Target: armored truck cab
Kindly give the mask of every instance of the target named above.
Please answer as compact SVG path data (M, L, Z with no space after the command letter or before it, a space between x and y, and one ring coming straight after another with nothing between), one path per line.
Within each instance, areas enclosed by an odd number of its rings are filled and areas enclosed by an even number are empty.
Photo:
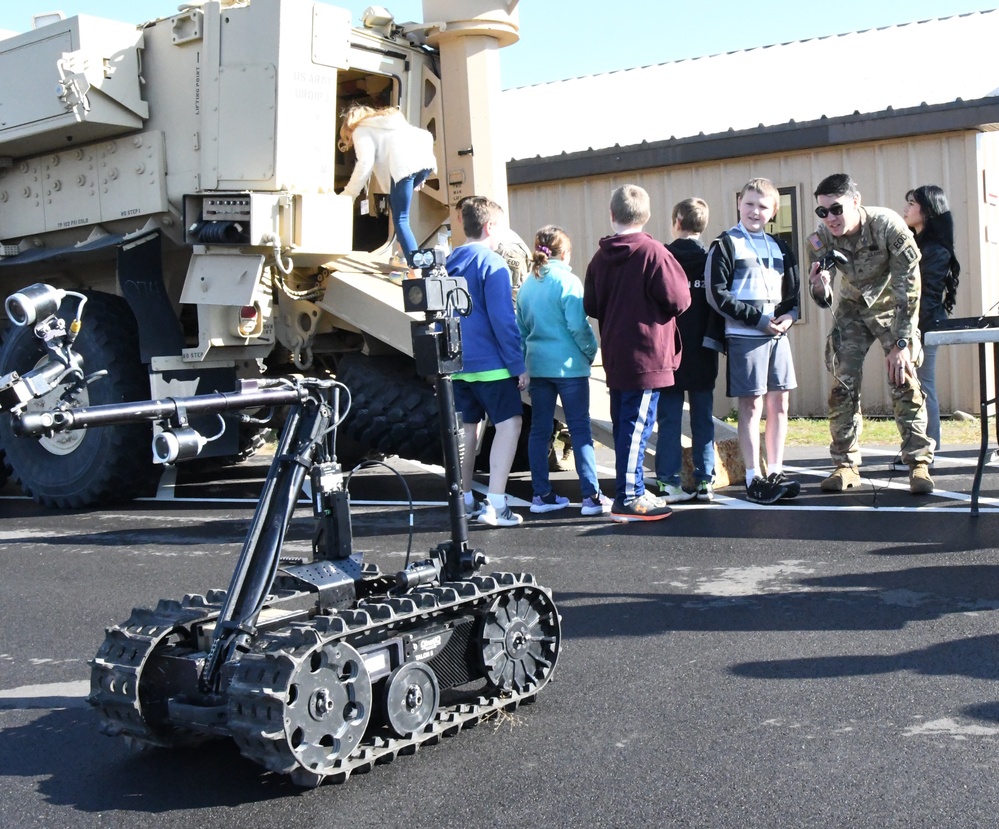
M304 0L185 3L176 14L138 25L77 15L0 41L0 74L18 81L0 88L0 292L4 297L32 280L85 292L91 303L77 346L94 381L62 405L74 406L183 396L230 388L236 378L268 373L335 374L354 388L354 410L343 428L358 449L430 458L439 444L432 392L411 370L410 316L401 309L405 260L393 240L386 194L373 189L356 201L340 194L355 160L336 148L340 112L351 103L399 107L409 121L434 135L438 171L414 198L410 223L420 244L446 244L456 202L475 192L506 203L505 170L489 115L499 93L498 49L517 40L516 2L424 0L424 22L400 24L381 7L369 8L355 29L346 10ZM0 419L0 463L39 503L73 508L136 496L152 487L160 472L149 460L150 427L130 425L19 441ZM258 419L226 416L202 454L231 457L253 448ZM8 328L1 333L0 375L42 357L31 330ZM47 409L61 402L58 389L35 405Z

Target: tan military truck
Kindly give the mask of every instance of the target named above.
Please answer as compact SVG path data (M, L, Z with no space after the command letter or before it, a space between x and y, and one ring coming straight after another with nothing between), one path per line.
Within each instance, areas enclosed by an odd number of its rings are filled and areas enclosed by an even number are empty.
M419 242L431 247L440 241L457 200L476 191L506 202L505 165L493 145L491 112L500 90L498 49L517 40L516 2L497 0L423 0L424 22L400 24L382 7L369 7L356 29L347 10L308 0L184 3L175 14L138 25L77 15L0 41L0 270L0 296L37 281L88 294L88 310L76 345L91 381L81 392L56 388L36 405L48 407L63 397L72 406L230 390L236 378L264 373L336 373L353 392L352 417L340 427L359 448L422 458L438 444L436 410L429 387L412 373L409 317L402 311L400 252L394 244L386 194L373 191L355 201L339 194L352 171L353 156L336 150L338 116L348 104L398 105L410 122L433 133L439 171L415 197L410 220ZM149 492L157 479L147 427L111 427L34 439L17 439L7 419L0 422L0 466L41 504L76 508ZM231 457L247 450L262 426L261 418L202 424L199 431L212 438L202 454ZM38 362L43 350L29 327L3 329L0 375Z

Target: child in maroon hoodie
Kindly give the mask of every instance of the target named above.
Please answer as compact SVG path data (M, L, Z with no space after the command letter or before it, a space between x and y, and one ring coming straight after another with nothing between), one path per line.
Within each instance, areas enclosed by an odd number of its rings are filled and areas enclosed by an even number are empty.
M656 419L658 389L673 385L673 371L680 365L681 347L674 319L692 302L685 273L666 247L643 230L650 217L650 200L647 191L635 185L624 185L611 193L610 214L614 235L600 239L599 249L587 267L584 284L584 309L588 315L598 320L606 381L609 388L616 459L616 495L611 514L613 521L661 520L672 514L667 502L645 490L643 464L646 444Z

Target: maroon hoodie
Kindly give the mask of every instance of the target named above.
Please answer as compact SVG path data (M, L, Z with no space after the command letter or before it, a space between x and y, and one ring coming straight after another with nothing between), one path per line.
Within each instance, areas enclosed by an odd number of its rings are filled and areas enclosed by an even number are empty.
M606 236L599 241L599 249L587 267L584 284L584 308L587 314L598 320L604 367L609 388L617 390L639 390L656 389L673 385L673 372L680 365L681 343L674 319L691 304L687 278L682 268L665 246L644 232Z

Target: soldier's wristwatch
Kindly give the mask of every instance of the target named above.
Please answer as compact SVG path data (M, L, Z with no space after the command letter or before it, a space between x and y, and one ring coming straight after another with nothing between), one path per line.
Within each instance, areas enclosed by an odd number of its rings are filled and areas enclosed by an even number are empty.
M896 341L896 347L900 350L905 350L908 346L909 343L907 339L901 338Z

